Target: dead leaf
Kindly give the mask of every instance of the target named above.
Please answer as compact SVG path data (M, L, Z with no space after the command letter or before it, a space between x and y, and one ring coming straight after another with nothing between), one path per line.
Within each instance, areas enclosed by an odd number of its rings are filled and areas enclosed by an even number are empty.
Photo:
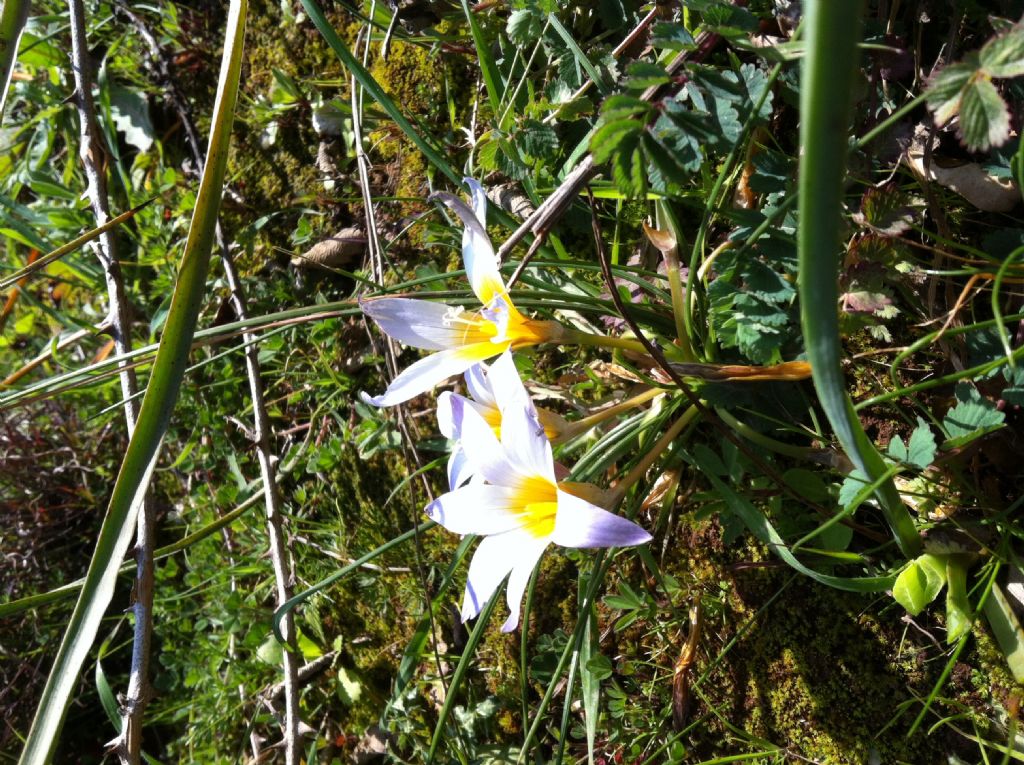
M926 126L919 125L915 131L914 139L903 155L902 160L919 177L936 183L957 193L980 210L987 212L1008 212L1021 202L1021 190L1012 179L996 177L988 172L978 163L970 162L952 166L942 166L933 159L928 168L924 166L925 145L930 131Z

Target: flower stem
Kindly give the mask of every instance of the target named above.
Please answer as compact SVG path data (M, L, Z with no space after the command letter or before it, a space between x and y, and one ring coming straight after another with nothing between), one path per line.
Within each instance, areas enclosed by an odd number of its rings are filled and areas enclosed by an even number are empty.
M593 334L573 329L566 328L562 343L586 346L594 346L633 351L647 355L647 350L642 343L635 339Z
M609 506L613 507L621 502L629 488L643 478L646 473L666 449L682 431L698 415L697 407L690 406L683 413L668 429L656 443L647 453L609 492L611 501Z
M657 220L659 228L666 227L670 230L676 242L675 246L663 252L673 308L673 314L679 343L684 361L690 362L698 361L696 357L686 330L684 317L687 309L687 301L684 295L680 276L679 243L681 239L678 222L667 204L663 201L658 201L656 205Z
M604 421L643 404L665 391L659 388L649 388L641 393L615 405L605 408L579 420L568 422L566 427L559 436L557 440L563 442L583 433Z
M771 451L788 456L803 459L809 459L819 451L812 448L798 446L781 442L755 430L751 427L736 418L727 410L723 408L716 408L715 411L721 419L735 431L748 440Z

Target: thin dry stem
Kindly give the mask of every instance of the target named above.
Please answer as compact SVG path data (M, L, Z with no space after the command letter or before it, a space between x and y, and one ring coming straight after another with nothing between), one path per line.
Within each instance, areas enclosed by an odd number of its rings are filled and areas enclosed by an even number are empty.
M258 337L250 331L243 331L246 369L253 404L254 420L252 439L256 446L264 494L270 551L274 571L278 607L291 598L294 575L283 526L283 517L274 459L271 450L272 430L267 413L258 354ZM296 650L294 621L290 612L282 621L282 634L287 645L282 658L285 716L283 742L287 765L298 765L301 759L298 683L299 656ZM131 22L147 45L156 70L167 88L169 97L183 125L190 150L197 167L202 167L205 160L197 131L184 96L174 83L167 61L155 38L142 19L122 4L119 9ZM218 222L216 236L231 294L231 303L238 320L245 321L249 318L243 288Z
M122 706L121 733L110 743L123 764L136 765L140 760L143 715L151 694L149 683L149 661L152 633L153 578L153 523L154 511L151 493L147 490L138 516L135 547L136 575L133 610L134 616L133 646L128 690ZM110 220L105 171L107 153L97 124L92 92L92 62L88 54L83 0L69 0L72 46L72 61L80 126L80 154L88 184L87 193L99 227ZM112 231L105 231L92 246L103 268L108 294L110 327L118 356L124 356L131 352L131 319L116 251L116 241ZM139 408L137 396L138 386L133 366L121 361L119 371L128 434L134 430Z

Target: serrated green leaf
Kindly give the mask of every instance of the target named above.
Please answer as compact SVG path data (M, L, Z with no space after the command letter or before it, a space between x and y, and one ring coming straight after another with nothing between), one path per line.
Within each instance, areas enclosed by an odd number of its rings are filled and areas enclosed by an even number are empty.
M506 33L509 39L519 48L525 48L535 44L543 31L544 23L544 16L534 8L524 8L511 11L506 27Z
M934 435L929 426L921 417L917 418L918 425L912 433L907 446L907 454L906 461L922 469L926 468L933 462L937 448L937 443Z
M957 113L960 107L960 102L963 90L977 70L976 62L966 60L948 66L944 68L934 76L929 84L925 95L928 106L932 109L936 125L942 126Z
M1002 399L1011 405L1020 406L1024 406L1024 366L1017 366L1012 368L1006 366L1003 370L1003 375L1007 383L1001 394Z
M660 191L667 191L670 184L683 185L691 174L676 162L675 156L649 131L645 131L642 136L641 145L650 162L651 166L649 173L652 186Z
M790 301L796 294L796 288L780 274L759 260L751 260L746 262L741 274L745 284L746 291L770 303L781 303Z
M946 572L945 561L934 555L925 554L910 563L898 576L893 587L893 597L912 616L916 616L929 604L937 598L946 582Z
M608 161L630 137L635 141L639 133L643 128L643 124L637 120L629 119L620 119L602 125L594 134L590 143L590 149L596 163L601 164Z
M897 236L905 232L913 222L913 211L906 205L903 193L896 184L888 184L881 187L871 187L862 197L860 210L853 218L858 224L866 226L884 236Z
M981 396L975 387L967 383L959 383L955 390L955 396L958 403L945 415L943 425L951 440L974 435L980 431L985 431L1002 425L1006 415L996 409L995 404Z
M699 170L703 162L704 156L699 141L686 131L681 129L668 117L662 115L648 131L659 144L663 145L670 154L673 162L677 164L687 173L693 173Z
M640 148L639 133L633 133L624 137L619 144L618 149L612 160L612 177L619 190L628 198L635 198L642 197L646 191L646 168L643 160L644 156Z
M691 34L682 25L665 22L661 22L654 25L652 32L651 44L656 48L662 48L672 50L685 50L694 47L694 40Z
M653 63L642 61L638 61L630 64L626 69L626 73L629 78L627 84L628 88L638 90L644 90L651 87L655 87L669 82L670 78L664 68Z
M988 41L982 48L979 54L980 65L991 77L1002 78L1016 77L1024 74L1024 25L1018 24L1009 31Z
M609 123L627 118L634 117L645 120L652 107L649 103L633 96L622 94L617 94L606 99L602 105L601 111L602 119L605 123Z
M1010 117L1009 110L1004 100L988 77L979 76L973 78L964 89L960 104L960 118L957 132L970 151L983 151L994 146L1000 146L1009 138L1010 126Z
M557 155L559 144L559 139L554 128L535 120L528 120L521 131L516 136L517 144L522 152L530 157L537 159L550 159Z

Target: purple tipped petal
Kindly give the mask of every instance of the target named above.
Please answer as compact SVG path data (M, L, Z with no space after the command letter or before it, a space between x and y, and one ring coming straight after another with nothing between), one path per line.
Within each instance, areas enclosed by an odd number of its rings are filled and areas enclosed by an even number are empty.
M474 292L484 305L489 304L494 296L505 291L498 267L497 257L485 229L486 197L481 186L471 179L466 180L472 191L476 212L458 198L445 192L436 193L432 197L445 203L461 220L464 226L462 249L464 263L469 281Z
M458 310L442 303L414 299L385 297L361 301L360 306L366 316L372 318L387 335L407 345L428 350L441 350L465 345L469 341L478 341L486 339L483 335L476 337L471 328L467 336L467 321L453 321L453 317L459 317ZM474 314L463 312L461 317L468 318Z
M476 179L469 177L463 177L463 183L470 188L473 211L477 219L486 227L486 215L488 202L484 188Z
M452 409L454 405L453 398L459 395L448 391L444 391L438 395L437 399L436 416L439 430L446 438L454 440L458 438L455 428Z
M447 471L450 490L454 490L460 487L468 481L472 476L472 471L470 466L460 445L456 444L453 448L448 462Z
M478 364L470 368L464 375L468 391L473 399L483 405L489 407L496 407L495 398L491 390L489 378L488 367L483 364Z
M639 525L620 516L616 515L559 489L558 494L558 506L554 530L550 540L561 546L576 548L619 547L643 544L651 540L651 535Z

